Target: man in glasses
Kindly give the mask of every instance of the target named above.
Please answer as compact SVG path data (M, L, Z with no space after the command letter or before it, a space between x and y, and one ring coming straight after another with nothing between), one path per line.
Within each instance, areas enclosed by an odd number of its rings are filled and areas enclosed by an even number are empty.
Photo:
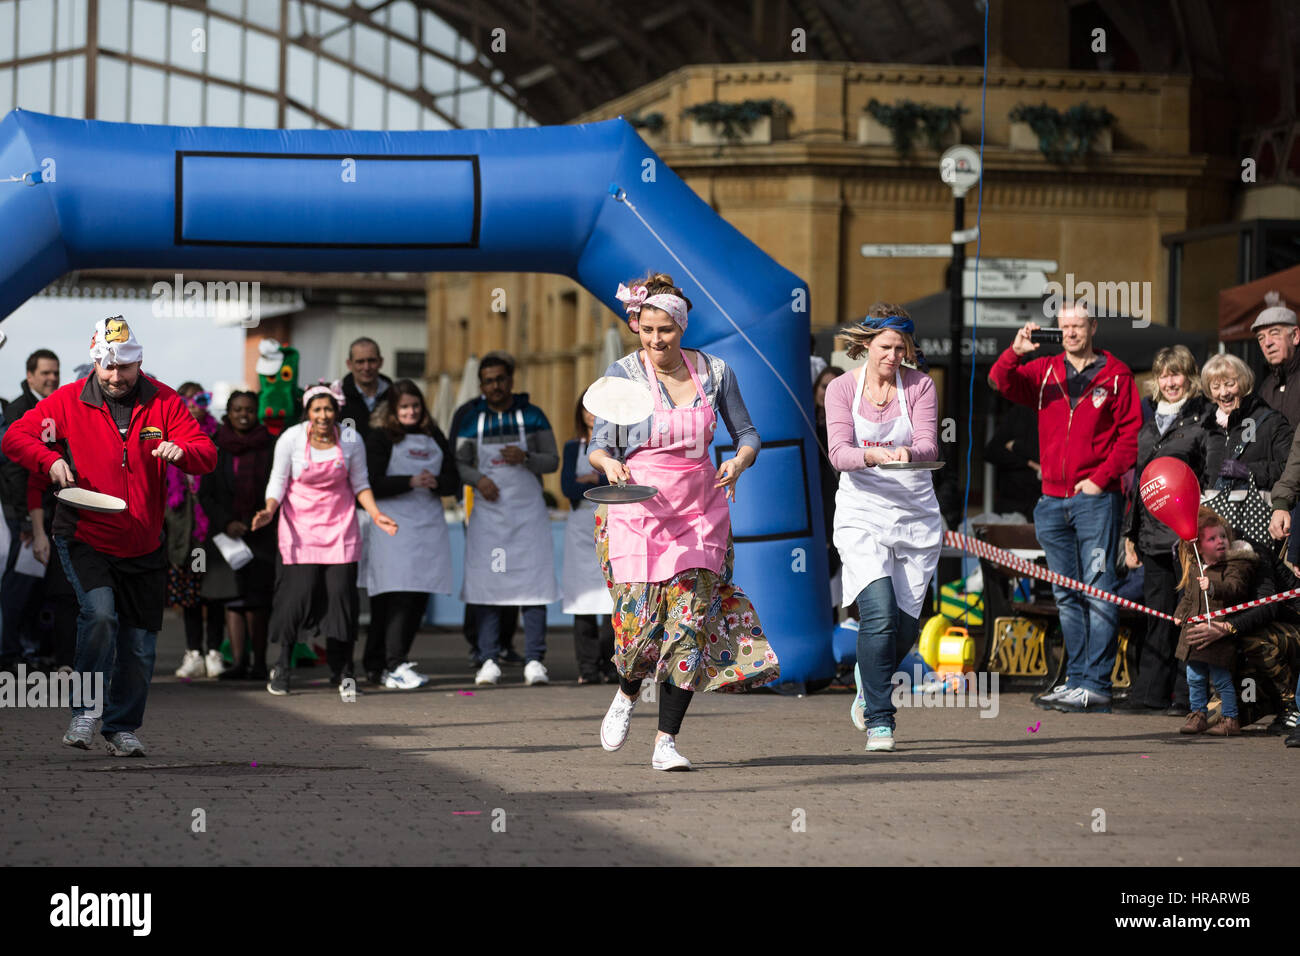
M361 337L351 343L346 364L349 371L339 384L344 396L344 401L340 414L340 426L346 430L350 421L358 439L364 441L370 431L370 417L380 399L392 384L392 380L381 374L383 359L378 344L371 338Z

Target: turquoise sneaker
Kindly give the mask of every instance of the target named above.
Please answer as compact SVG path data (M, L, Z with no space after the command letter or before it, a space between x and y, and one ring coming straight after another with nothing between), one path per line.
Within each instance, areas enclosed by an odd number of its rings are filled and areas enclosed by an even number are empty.
M868 730L868 741L866 747L867 753L876 751L889 752L895 751L895 744L893 730L888 727L875 727Z
M867 730L865 718L865 699L863 694L859 668L855 663L854 676L855 674L856 696L851 703L850 712L851 720L856 729L863 732Z

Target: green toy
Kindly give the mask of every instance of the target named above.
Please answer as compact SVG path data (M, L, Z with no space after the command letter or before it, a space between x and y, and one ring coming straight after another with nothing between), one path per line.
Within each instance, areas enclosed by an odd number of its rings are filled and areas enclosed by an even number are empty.
M278 437L288 425L296 419L304 391L298 386L299 352L293 347L283 346L275 339L263 339L259 344L259 359L256 365L259 387L258 417L272 435Z

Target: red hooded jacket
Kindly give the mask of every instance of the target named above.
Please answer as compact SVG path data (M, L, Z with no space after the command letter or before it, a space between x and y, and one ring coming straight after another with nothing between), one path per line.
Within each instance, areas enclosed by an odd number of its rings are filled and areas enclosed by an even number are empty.
M162 543L166 461L151 454L163 440L180 446L184 454L175 466L189 474L204 474L214 469L217 451L174 389L140 374L138 398L124 439L89 377L61 387L8 427L0 446L4 455L31 471L45 475L62 454L45 442L65 443L78 487L123 498L128 506L122 513L77 511L75 537L103 554L123 558L136 557L156 551Z
M1022 365L1013 348L1006 349L998 358L989 375L991 385L1010 401L1037 409L1043 494L1055 497L1073 497L1076 483L1087 478L1107 492L1121 492L1121 477L1136 465L1137 438L1142 422L1141 406L1134 378L1129 368L1107 351L1096 350L1106 361L1077 405L1071 409L1066 382L1065 353L1034 359Z

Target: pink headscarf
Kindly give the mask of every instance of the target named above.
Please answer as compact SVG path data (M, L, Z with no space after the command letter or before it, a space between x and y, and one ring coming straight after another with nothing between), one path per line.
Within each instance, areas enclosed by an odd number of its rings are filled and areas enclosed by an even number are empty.
M615 296L625 304L625 310L630 317L628 321L629 327L633 332L639 332L639 322L638 317L643 306L649 306L661 309L668 314L684 333L687 327L687 305L684 299L676 295L665 293L649 295L647 286L640 285L630 289L621 282Z

